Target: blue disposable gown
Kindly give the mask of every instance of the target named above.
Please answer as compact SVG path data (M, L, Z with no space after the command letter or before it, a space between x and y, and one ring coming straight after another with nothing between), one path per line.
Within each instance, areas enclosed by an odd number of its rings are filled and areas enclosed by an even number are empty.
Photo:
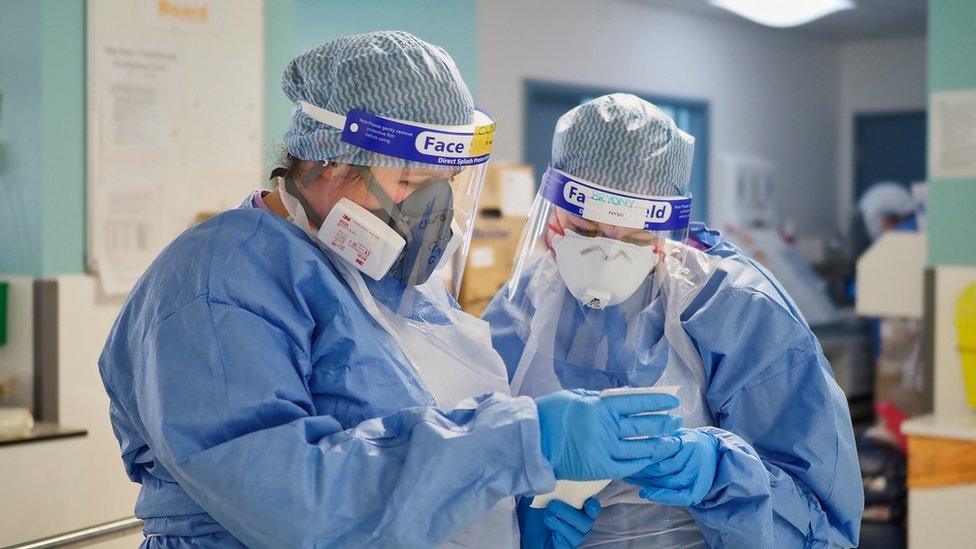
M720 440L717 474L709 493L701 504L689 509L710 547L856 547L863 504L863 491L848 406L817 341L791 299L769 273L715 233L698 224L692 226L691 238L705 244L707 252L722 259L693 302L681 313L681 323L698 350L705 368L705 398L715 426L705 428ZM491 324L493 343L512 375L525 349L519 334L527 312L514 310L524 299L509 300L505 290L494 299L483 317ZM555 360L557 378L604 389L611 375L596 371L591 378L580 374L578 367ZM650 349L637 351L656 356L664 337L663 327L648 326L644 340ZM570 347L560 343L560 334L576 333L559 327L555 349ZM652 385L655 379L638 379L639 384ZM613 515L610 507L602 514ZM517 285L524 291L528 283Z
M503 497L547 491L554 487L553 472L542 454L535 405L530 399L491 394L477 398L474 409L439 410L395 342L365 311L326 256L298 228L268 211L247 208L226 212L187 231L166 248L135 286L110 334L98 366L110 398L110 417L129 478L142 485L135 512L145 520L146 546L355 547L431 547L465 530Z

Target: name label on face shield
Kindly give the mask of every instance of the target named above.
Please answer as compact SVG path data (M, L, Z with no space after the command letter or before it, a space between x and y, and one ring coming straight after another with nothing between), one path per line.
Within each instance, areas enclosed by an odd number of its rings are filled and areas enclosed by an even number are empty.
M347 113L341 139L345 143L381 154L405 160L435 165L452 166L466 166L484 163L488 160L493 139L495 123L483 113L476 111L476 124L470 132L449 131L386 118L354 108Z
M550 167L544 176L540 190L541 195L556 206L589 220L630 228L649 230L679 230L687 228L690 222L692 198L688 197L650 197L624 193L570 176Z

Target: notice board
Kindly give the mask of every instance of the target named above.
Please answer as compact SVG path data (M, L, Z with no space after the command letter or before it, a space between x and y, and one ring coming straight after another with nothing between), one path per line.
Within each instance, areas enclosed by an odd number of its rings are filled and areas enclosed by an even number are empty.
M102 290L109 295L125 295L161 249L202 216L234 207L262 182L264 136L264 4L258 0L88 0L87 5L87 262L89 270L100 277Z

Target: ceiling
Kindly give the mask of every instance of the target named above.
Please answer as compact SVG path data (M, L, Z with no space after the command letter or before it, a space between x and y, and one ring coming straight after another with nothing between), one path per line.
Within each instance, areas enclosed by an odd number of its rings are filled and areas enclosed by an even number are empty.
M918 37L926 35L927 19L927 0L854 0L856 8L838 12L802 26L782 30L782 32L794 32L827 40L841 41L883 38ZM759 25L728 12L710 5L707 0L634 0L640 3L693 12L727 20L736 20L751 25ZM804 1L802 0L782 0L786 1Z

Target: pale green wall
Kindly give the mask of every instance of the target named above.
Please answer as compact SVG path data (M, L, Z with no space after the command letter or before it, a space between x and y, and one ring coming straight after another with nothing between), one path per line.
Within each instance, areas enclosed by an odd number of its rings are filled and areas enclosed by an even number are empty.
M976 0L929 0L928 56L930 93L945 90L976 88ZM928 198L928 261L930 265L976 265L976 179L956 180L930 179Z
M297 21L295 0L267 0L265 5L266 21L266 48L265 71L266 108L265 131L265 160L266 172L270 173L270 169L276 165L281 138L288 125L293 104L283 95L280 84L282 74L287 63L298 53L295 27Z
M85 224L86 170L86 96L85 3L80 0L42 0L41 5L40 35L41 81L41 203L42 220L41 277L83 272L86 240Z
M85 0L0 0L0 91L3 95L0 117L0 267L0 274L51 276L84 272L85 230ZM287 62L297 53L341 35L383 29L404 29L445 47L453 55L472 90L476 90L476 0L421 0L407 3L394 0L324 1L302 0L266 0L266 166L273 165L276 145L288 124L292 106L280 90L280 77Z
M42 225L40 212L41 202L40 146L42 131L36 119L40 110L41 99L37 92L40 86L40 40L39 33L41 13L40 4L21 0L0 0L0 93L3 97L0 106L0 223L0 274L40 274L42 267L41 250Z
M85 101L84 65L85 61L85 3L81 0L0 0L0 93L4 94L0 120L0 187L3 197L0 201L0 274L47 276L82 272L84 267Z

